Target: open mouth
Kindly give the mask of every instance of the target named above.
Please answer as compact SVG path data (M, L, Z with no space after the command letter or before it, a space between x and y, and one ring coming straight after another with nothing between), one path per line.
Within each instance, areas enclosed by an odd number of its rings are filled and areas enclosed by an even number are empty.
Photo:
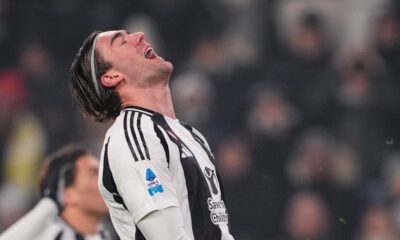
M153 48L151 47L150 47L145 51L145 55L144 55L146 59L154 59L156 56L156 54Z

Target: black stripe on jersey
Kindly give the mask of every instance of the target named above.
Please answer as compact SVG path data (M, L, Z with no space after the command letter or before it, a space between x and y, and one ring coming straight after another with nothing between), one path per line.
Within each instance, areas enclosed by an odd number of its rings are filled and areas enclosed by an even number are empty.
M135 112L132 112L130 119L130 128L136 147L136 148L138 151L140 155L142 161L143 159L144 161L144 157L140 146L135 132L134 129L134 116L139 113Z
M139 113L137 121L137 126L141 140L144 148L147 159L150 160L149 152L147 146L147 145L145 141L143 133L141 129L141 119L142 113Z
M188 198L191 217L193 234L196 240L200 240L221 239L222 234L219 226L212 223L210 216L210 211L208 208L207 200L212 196L205 178L201 169L192 152L192 156L180 158L186 182L186 186L188 193ZM165 130L169 137L178 147L180 151L180 156L182 156L181 152L183 148L190 150L183 141L181 141L177 135L173 131L165 120L163 116L155 114L153 117L153 121L161 126Z
M122 198L119 194L109 165L108 154L108 145L110 141L110 137L109 137L107 142L105 145L105 147L103 159L103 172L102 181L105 188L113 195L113 199L118 203L123 205L123 206L127 211L127 208Z
M124 121L124 126L125 136L128 143L130 149L135 161L138 161L140 156L140 160L146 160L146 159L150 160L150 157L148 148L141 128L141 124L142 114L146 115L147 114L143 113L131 110L132 111L127 111L125 112ZM129 135L129 131L130 132L132 136ZM129 117L128 116L129 113L131 113ZM135 149L137 149L137 153L136 153ZM136 118L136 122L135 121L135 116ZM138 152L139 156L137 155ZM133 137L133 142L132 140Z
M54 240L61 240L63 233L63 231L60 231L56 236Z
M205 145L205 142L194 132L193 127L186 123L182 122L180 122L180 124L190 131L192 135L192 136L197 138L196 141L200 141L201 144Z
M128 145L133 156L135 161L138 161L138 159L133 148L132 143L129 137L128 128L127 129L128 122L127 115L128 117L128 112L125 112L124 119L124 129L125 137L128 143Z
M166 157L167 162L169 167L170 160L169 149L168 145L163 133L162 134L161 130L156 123L153 123L154 129L158 138L159 138L164 150Z
M135 240L146 240L146 239L143 234L138 227L136 227L135 238Z
M84 240L85 239L84 236L79 233L75 232L75 240Z
M193 137L199 144L207 154L211 162L213 162L214 164L215 166L215 164L214 160L215 160L211 152L206 146L199 136L198 136L193 132L191 132Z
M208 156L211 162L215 165L215 159L211 152L207 147L205 144L205 143L201 138L201 137L196 134L193 129L193 127L185 123L181 122L180 122L182 126L183 126L187 129L188 129L195 141L199 143L199 144L206 153Z

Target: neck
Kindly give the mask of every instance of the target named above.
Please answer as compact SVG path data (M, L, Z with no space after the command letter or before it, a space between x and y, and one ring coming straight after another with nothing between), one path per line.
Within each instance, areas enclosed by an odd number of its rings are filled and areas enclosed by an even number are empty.
M154 86L144 87L132 89L125 89L130 92L126 94L121 94L122 107L132 106L136 106L146 108L164 115L173 119L176 118L173 106L172 99L168 83L160 83Z
M98 227L100 223L102 218L99 216L88 214L79 210L80 209L72 208L67 208L65 209L64 209L61 215L62 219L66 222L77 232L84 235L90 235L98 233Z

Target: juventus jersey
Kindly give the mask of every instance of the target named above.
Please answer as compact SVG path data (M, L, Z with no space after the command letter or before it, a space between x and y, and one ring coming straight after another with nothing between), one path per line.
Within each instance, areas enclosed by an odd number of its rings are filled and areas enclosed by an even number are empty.
M33 239L42 240L111 240L109 233L105 231L101 231L100 230L98 234L90 235L83 235L76 232L64 221L59 217L55 218L57 219L52 219L52 220L48 222L46 227L43 231L38 237Z
M185 230L189 238L199 240L233 240L228 228L228 214L225 206L223 189L216 169L214 157L206 140L196 129L175 119L170 118L150 110L138 107L127 107L121 113L107 132L102 152L99 177L99 186L100 192L109 208L112 222L121 240L136 239L146 239L136 225L142 218L151 212L174 206L180 209L185 225Z

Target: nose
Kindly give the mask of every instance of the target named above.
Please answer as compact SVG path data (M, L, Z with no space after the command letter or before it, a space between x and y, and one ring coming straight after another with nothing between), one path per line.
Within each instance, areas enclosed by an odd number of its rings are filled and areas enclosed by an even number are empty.
M144 37L144 33L142 32L137 32L132 34L130 34L134 37L134 41L136 45L138 45L143 41Z

